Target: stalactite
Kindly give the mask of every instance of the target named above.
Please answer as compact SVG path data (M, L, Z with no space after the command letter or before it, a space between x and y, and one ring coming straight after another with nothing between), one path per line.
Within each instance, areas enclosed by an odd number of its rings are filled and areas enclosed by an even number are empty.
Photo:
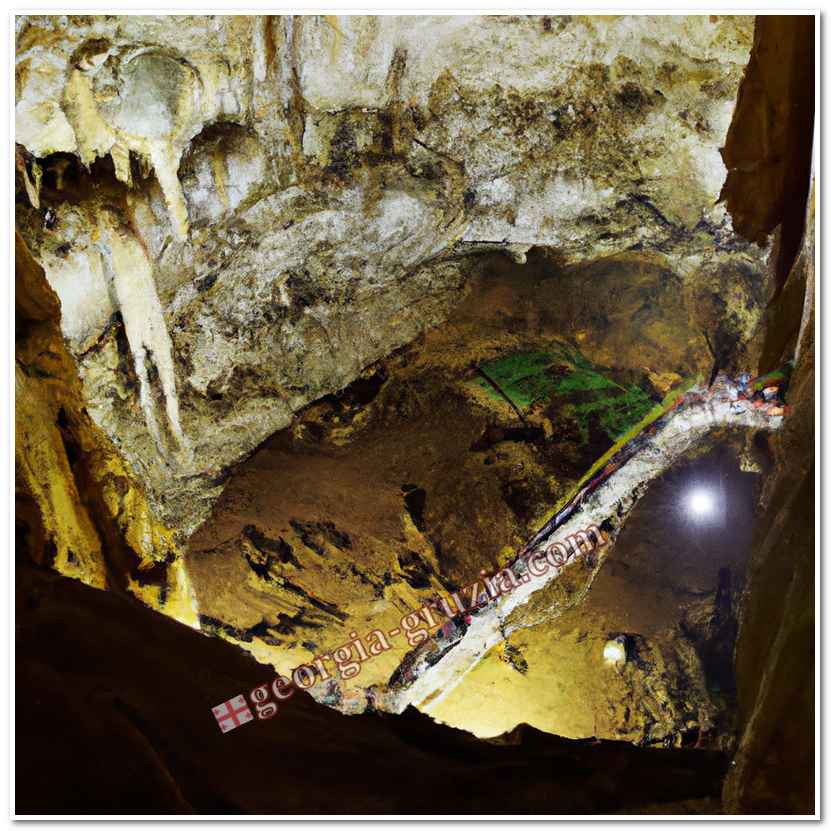
M162 189L175 236L180 241L186 240L188 233L188 214L184 194L178 176L179 154L175 149L170 141L164 140L148 142L151 161L157 178Z
M186 453L189 446L181 428L171 341L154 281L152 266L142 245L131 233L120 227L112 215L104 215L100 221L101 233L108 246L115 290L140 385L140 399L147 425L161 454L168 456L159 427L148 364L149 359L155 365L164 398L167 425L179 451Z

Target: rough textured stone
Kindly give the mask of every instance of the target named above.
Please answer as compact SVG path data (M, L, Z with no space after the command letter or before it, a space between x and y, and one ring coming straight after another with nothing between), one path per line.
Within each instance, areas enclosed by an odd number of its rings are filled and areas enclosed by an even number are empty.
M567 262L583 262L630 249L663 253L680 279L703 292L723 275L738 286L758 281L765 252L736 238L717 199L726 172L719 155L751 44L752 17L233 18L57 17L18 18L17 141L28 155L21 166L32 183L40 179L40 212L21 210L20 227L66 307L64 330L81 367L90 414L129 459L163 521L187 533L204 518L227 470L311 401L345 386L368 365L446 318L464 283L464 253L503 248L522 260L529 246L548 246ZM124 329L138 378L130 377L119 351ZM743 343L759 321L752 311L740 326ZM119 258L113 238L134 253ZM55 217L42 227L47 205Z
M784 430L771 441L772 470L761 499L763 510L755 535L736 657L739 686L739 717L742 737L735 762L725 783L725 803L736 813L790 813L811 814L815 809L815 630L815 452L814 239L814 203L811 199L803 244L780 297L780 313L787 317L788 297L795 293L805 298L792 387L793 414Z
M586 743L550 736L525 726L491 743L437 724L412 710L396 718L347 717L298 693L270 721L256 721L223 736L210 708L261 683L262 668L228 644L203 636L134 602L25 565L18 570L18 697L31 703L18 714L16 808L18 814L290 814L445 813L458 816L551 813L665 813L708 814L720 812L719 789L726 763L724 754L713 751L653 750L618 742ZM43 786L43 767L62 772L48 787Z
M128 465L87 413L75 364L61 337L59 301L20 237L16 238L15 264L16 328L15 394L16 408L15 437L15 523L17 555L96 587L134 595L156 606L163 592L165 613L193 627L198 624L189 582L175 542L175 533L158 522L141 486Z

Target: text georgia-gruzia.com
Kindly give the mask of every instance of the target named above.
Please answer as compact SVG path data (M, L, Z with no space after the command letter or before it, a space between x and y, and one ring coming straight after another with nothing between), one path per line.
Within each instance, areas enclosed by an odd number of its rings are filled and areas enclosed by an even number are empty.
M392 648L389 641L403 634L411 647L417 647L429 638L431 631L462 615L467 625L471 623L473 614L499 597L534 579L548 576L551 568L555 576L580 553L587 554L607 543L599 527L592 525L565 538L564 542L554 542L523 555L513 565L523 562L526 566L522 574L516 575L509 566L488 578L483 571L480 579L447 596L429 601L418 611L408 613L401 618L400 625L385 632L376 628L360 639L355 631L350 633L351 640L328 653L317 656L309 663L296 668L289 679L278 674L273 681L254 688L249 694L257 719L269 719L278 713L279 702L290 700L297 688L307 690L332 678L331 668L342 680L350 680L360 673L364 663ZM211 709L223 734L254 719L244 695L240 694Z

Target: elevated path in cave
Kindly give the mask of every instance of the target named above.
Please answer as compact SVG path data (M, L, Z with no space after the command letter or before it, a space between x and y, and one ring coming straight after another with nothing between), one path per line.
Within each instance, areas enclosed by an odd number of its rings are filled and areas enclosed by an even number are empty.
M489 651L517 628L509 623L510 614L560 575L561 569L551 568L543 576L532 576L528 571L528 557L595 525L601 529L606 544L595 550L603 557L648 485L720 427L734 427L755 430L778 430L788 410L780 398L787 373L779 372L756 379L741 375L736 381L720 373L708 387L699 384L668 398L628 434L587 473L574 494L532 538L509 566L518 578L516 587L473 611L462 614L442 625L436 633L406 656L386 691L375 694L377 706L400 713L410 704L428 712L453 690ZM577 548L564 568L568 568L587 553Z

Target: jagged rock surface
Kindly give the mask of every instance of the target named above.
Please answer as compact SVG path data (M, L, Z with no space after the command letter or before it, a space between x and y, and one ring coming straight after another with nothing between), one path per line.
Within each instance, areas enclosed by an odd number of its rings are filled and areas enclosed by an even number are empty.
M225 736L218 729L210 708L239 690L259 685L262 668L230 645L204 637L128 599L101 592L28 564L18 570L18 699L26 702L17 717L16 811L20 814L420 814L449 813L457 816L550 813L719 813L719 788L727 761L723 752L643 749L621 742L588 743L565 740L524 726L492 743L437 724L412 710L398 717L345 716L298 693L271 720L251 722ZM62 772L48 787L43 786L43 766Z
M138 480L110 441L94 423L86 410L75 364L61 337L60 304L37 263L33 260L22 240L17 236L15 259L15 417L15 524L17 557L26 558L96 587L121 593L129 592L152 605L159 605L159 592L163 592L165 613L192 626L199 625L188 580L172 531L159 523Z
M719 155L751 44L752 17L233 18L55 17L17 18L17 129L21 177L34 207L20 206L20 227L63 302L65 334L79 363L89 411L138 472L161 519L186 534L204 519L228 469L311 401L345 386L369 364L444 320L464 289L464 254L497 247L522 259L530 246L547 245L567 262L583 262L630 249L672 258L672 271L705 294L730 275L738 286L760 278L765 251L738 239L717 200L726 172ZM713 347L724 352L746 343L759 317L736 297L733 336Z

